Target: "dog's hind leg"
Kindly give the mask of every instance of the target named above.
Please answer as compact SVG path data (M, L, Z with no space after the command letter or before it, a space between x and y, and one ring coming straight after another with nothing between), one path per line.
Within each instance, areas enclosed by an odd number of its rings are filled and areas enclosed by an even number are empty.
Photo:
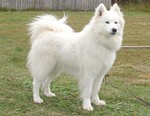
M38 103L42 103L43 101L40 97L39 93L39 89L41 85L42 81L42 80L33 79L33 98L34 102Z
M55 94L51 92L50 87L50 85L54 77L47 77L43 83L42 84L42 89L44 93L44 95L48 96L49 97L57 96Z
M38 65L37 65L33 72L35 72L31 75L33 75L33 98L34 102L38 103L42 103L44 101L40 98L39 91L39 90L42 84L44 92L44 94L47 96L55 96L55 94L51 93L49 86L49 85L53 78L49 78L50 74L50 70L49 70L50 68L48 64L47 66L45 65L46 66L41 65L40 64L38 68ZM52 66L51 70L53 68Z

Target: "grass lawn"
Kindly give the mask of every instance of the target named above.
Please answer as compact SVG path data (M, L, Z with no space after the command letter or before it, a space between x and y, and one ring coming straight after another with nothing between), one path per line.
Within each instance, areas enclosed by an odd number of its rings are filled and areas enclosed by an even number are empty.
M44 116L51 115L58 116L69 116L73 115L78 116L78 115L83 116L135 116L150 116L150 49L122 49L118 52L116 61L114 65L107 75L104 81L101 89L100 94L101 99L106 100L106 105L103 107L99 107L94 105L94 111L92 112L83 111L77 87L77 82L73 79L66 76L61 76L55 80L52 84L52 91L56 93L56 97L52 98L48 98L41 94L42 99L43 97L44 103L42 104L35 104L32 100L32 80L27 68L26 67L26 58L30 47L29 42L29 37L27 34L27 26L26 24L30 22L33 17L46 13L50 13L60 17L63 15L63 12L35 11L26 11L18 12L20 11L13 12L10 11L6 12L0 12L0 115L22 116L23 115L31 116L32 115L39 116L43 115ZM150 13L142 12L132 12L126 11L124 13L126 22L124 38L123 45L150 45ZM68 22L76 31L80 31L88 22L93 14L93 12L66 12L69 16Z

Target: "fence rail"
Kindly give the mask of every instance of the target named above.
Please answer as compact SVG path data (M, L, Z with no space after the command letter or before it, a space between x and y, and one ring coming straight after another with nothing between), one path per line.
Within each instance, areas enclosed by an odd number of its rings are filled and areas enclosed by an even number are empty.
M33 9L38 10L36 9L41 10L45 9L60 10L84 10L82 11L90 10L94 10L100 3L104 3L108 9L109 7L110 9L111 4L111 0L0 0L0 6L1 10L2 8L18 10Z
M122 48L131 49L150 49L150 46L122 46Z

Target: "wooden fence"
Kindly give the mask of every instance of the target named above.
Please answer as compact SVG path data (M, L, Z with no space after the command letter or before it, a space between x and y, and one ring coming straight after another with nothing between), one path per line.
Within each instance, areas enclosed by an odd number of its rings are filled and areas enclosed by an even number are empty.
M3 8L17 10L24 10L28 9L39 10L49 9L54 10L83 10L81 11L94 10L100 3L104 3L107 8L110 8L111 4L111 0L0 0L0 8L3 9Z

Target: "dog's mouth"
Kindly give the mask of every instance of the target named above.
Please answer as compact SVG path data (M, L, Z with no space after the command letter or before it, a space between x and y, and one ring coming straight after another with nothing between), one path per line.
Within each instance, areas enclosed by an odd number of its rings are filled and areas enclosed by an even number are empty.
M116 33L117 32L112 32L109 34L115 35Z

